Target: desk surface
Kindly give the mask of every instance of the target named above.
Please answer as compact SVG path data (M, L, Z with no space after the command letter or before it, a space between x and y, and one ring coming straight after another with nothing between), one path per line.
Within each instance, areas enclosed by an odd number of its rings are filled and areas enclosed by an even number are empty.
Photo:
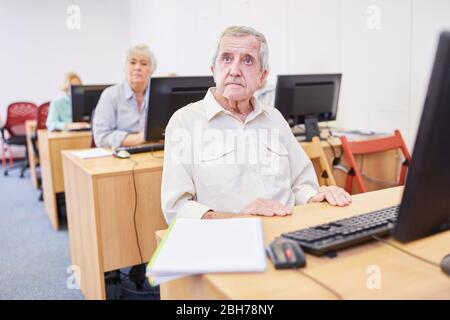
M450 299L450 277L446 276L438 267L423 262L383 243L372 242L341 251L336 258L307 256L307 267L301 270L337 291L345 299ZM168 299L336 299L334 295L296 270L275 270L269 261L267 271L263 273L237 274L210 274L187 277L161 285L161 297ZM344 208L332 207L325 203L310 204L295 207L293 215L285 218L262 218L264 229L265 243L267 244L282 233L323 223L397 204L400 202L403 186L354 196L352 205ZM439 263L444 256L450 253L450 231L448 231L406 244L401 244L393 240L395 244L420 256ZM381 289L368 289L367 284L374 276L371 266L376 266L380 272ZM164 231L157 231L157 238L161 238Z
M66 157L72 160L73 163L89 175L95 177L112 175L116 175L120 173L128 174L132 171L134 163L132 160L136 161L135 172L137 173L141 171L156 170L161 170L163 163L163 157L164 153L163 151L149 152L136 154L132 154L131 159L121 159L110 156L87 159L80 158L72 154L70 150L62 152Z
M91 135L92 135L90 131L47 131L46 129L46 138L50 140L59 139L72 139L82 137L91 137Z

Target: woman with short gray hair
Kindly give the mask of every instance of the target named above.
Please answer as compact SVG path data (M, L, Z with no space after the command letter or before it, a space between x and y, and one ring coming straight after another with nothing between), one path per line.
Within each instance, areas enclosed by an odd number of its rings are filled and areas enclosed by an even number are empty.
M116 148L120 146L129 146L141 144L145 142L144 136L145 118L147 108L149 91L149 84L151 76L156 68L156 60L152 52L146 44L138 44L127 50L124 69L126 79L120 84L105 89L101 96L96 108L93 123L93 133L95 142L98 147L111 147Z

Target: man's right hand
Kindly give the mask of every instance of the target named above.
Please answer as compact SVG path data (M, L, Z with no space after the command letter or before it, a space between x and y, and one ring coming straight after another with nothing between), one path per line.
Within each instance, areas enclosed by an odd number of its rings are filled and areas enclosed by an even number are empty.
M286 216L292 214L291 208L287 207L276 201L264 199L257 199L251 203L243 209L242 213L245 214L264 216Z

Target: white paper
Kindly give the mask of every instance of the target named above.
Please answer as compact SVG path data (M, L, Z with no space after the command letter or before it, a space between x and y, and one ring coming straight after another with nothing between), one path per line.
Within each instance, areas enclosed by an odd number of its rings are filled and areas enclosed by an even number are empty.
M100 148L91 148L93 149L89 149L80 151L73 151L72 154L80 158L86 159L89 158L96 158L101 157L112 156L112 151L106 149Z
M203 220L193 219L176 219L166 239L161 242L162 247L156 251L147 269L147 274L153 284L160 283L182 276L207 273L252 272L261 272L266 270L266 260L264 246L261 220L256 218L239 219Z

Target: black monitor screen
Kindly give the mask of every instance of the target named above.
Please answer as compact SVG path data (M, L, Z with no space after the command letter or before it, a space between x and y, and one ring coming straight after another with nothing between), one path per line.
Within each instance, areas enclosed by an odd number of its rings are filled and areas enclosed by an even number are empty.
M189 104L203 99L209 88L216 86L212 76L196 76L194 77L160 77L151 79L149 102L147 113L146 129L145 136L146 141L163 140L165 129L171 116L179 109Z
M104 89L111 85L77 85L75 86L71 86L72 120L74 122L90 122L92 113L95 108L102 93Z
M341 74L320 74L312 75L282 75L278 76L276 91L275 105L280 111L291 126L297 125L305 122L305 118L314 117L319 121L330 121L336 119L338 101L341 77Z
M450 193L450 171L448 167L450 156L450 127L448 123L450 116L450 31L441 34L427 93L420 123L413 152L410 171L407 178L399 213L398 220L393 231L394 238L404 242L414 240L441 231L450 229L450 203L449 199Z
M327 82L322 83L296 83L293 89L293 100L294 102L292 106L291 115L296 116L301 116L319 114L327 114L327 118L331 118L335 86L333 83Z

